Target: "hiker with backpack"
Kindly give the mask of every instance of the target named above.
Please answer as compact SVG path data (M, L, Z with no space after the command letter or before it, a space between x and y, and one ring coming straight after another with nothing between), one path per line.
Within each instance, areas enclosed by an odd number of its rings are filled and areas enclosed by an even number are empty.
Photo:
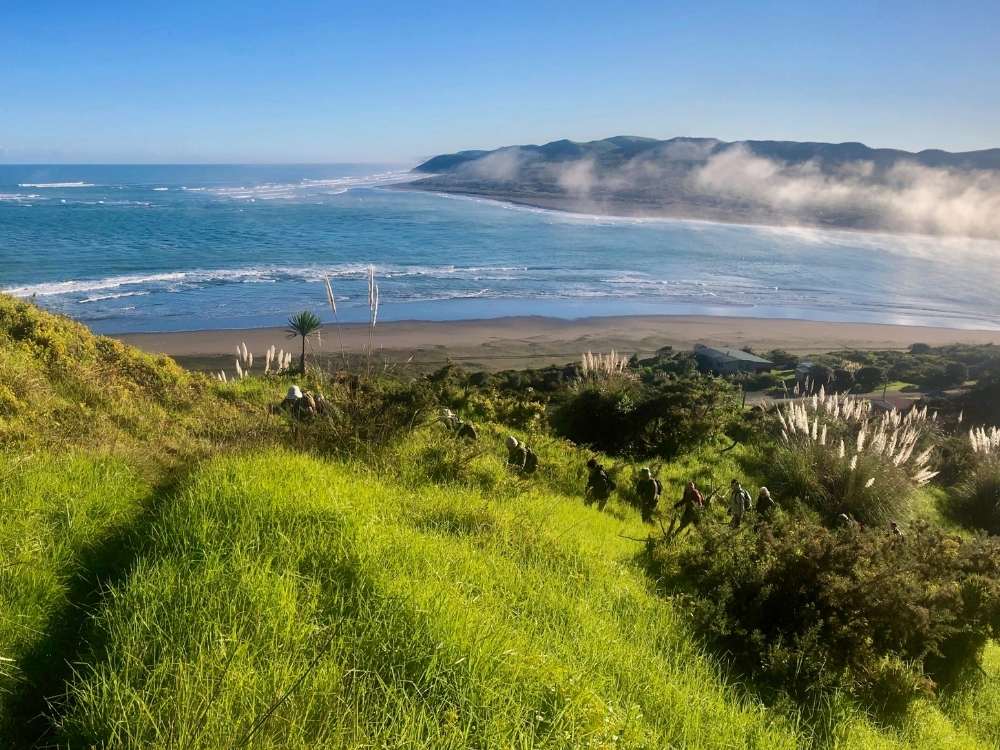
M651 470L647 467L640 470L639 478L636 482L636 492L639 498L641 515L644 523L651 523L660 496L662 492L662 486L658 479L652 477Z
M680 500L673 506L675 510L682 509L678 527L674 532L674 526L679 522L675 515L666 534L668 539L678 535L693 523L697 523L705 506L704 497L693 481L689 481Z
M538 458L534 451L523 442L518 440L513 436L508 436L505 442L508 452L507 466L524 475L531 475L536 471L538 464Z
M770 521L778 507L769 490L766 486L762 486L759 490L756 505L756 510L759 517L762 521Z
M593 458L587 461L588 481L585 490L585 505L590 506L596 502L599 510L603 511L612 492L616 487L616 483L610 477L604 467Z
M752 510L752 502L749 493L743 488L738 480L734 478L731 482L731 486L729 510L732 517L731 526L734 529L738 528L742 522L744 515Z

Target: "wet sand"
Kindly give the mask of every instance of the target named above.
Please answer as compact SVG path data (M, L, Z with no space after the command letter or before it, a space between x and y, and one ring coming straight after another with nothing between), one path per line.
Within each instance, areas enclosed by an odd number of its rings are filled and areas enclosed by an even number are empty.
M916 342L934 345L1000 343L1000 331L954 329L900 325L822 322L795 320L699 316L622 316L569 319L528 317L451 321L408 321L379 323L374 335L378 361L410 362L425 370L453 360L468 369L500 370L564 363L577 360L583 351L606 352L613 348L621 353L647 355L665 346L688 350L698 343L739 347L750 346L761 353L776 348L804 354L850 348L869 349L903 349ZM283 328L260 328L256 329L124 334L116 337L149 352L168 354L192 369L232 369L236 347L244 341L260 362L271 345L298 353L301 344L288 338ZM368 341L368 326L355 324L325 325L319 338L311 339L306 355L324 359L340 356L341 348L350 355L362 352Z

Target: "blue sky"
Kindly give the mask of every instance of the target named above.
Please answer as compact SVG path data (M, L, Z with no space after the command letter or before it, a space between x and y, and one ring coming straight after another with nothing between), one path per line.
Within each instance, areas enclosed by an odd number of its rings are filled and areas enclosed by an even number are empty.
M61 2L0 0L0 162L155 162L410 161L445 151L569 138L584 140L619 134L840 141L857 140L876 146L962 150L1000 146L1000 3L991 2L631 2L349 2Z

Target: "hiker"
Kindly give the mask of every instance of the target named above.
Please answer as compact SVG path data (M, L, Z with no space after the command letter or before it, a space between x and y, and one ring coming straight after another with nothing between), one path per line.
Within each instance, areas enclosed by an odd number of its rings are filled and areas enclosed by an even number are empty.
M518 441L514 436L509 436L506 440L506 444L508 451L508 456L507 465L515 469L520 473L527 476L532 474L537 470L538 464L538 457L530 447L522 441Z
M662 486L658 479L652 477L650 468L646 467L640 470L639 477L636 482L636 492L639 497L641 517L644 523L651 523L660 496L662 492Z
M767 487L762 486L759 491L756 505L757 507L757 512L762 520L770 520L774 511L778 508L777 504L773 499L770 492Z
M673 506L674 510L683 508L678 527L674 532L674 528L677 518L672 519L670 527L667 532L668 538L678 535L692 523L697 523L701 513L705 506L704 498L693 481L689 481L680 500Z
M525 445L524 447L526 455L523 473L526 475L533 475L537 469L539 461L538 457L531 448Z
M741 485L736 478L731 480L731 486L729 512L732 516L731 527L735 529L739 527L743 519L744 515L752 509L752 502L749 494Z
M524 471L527 459L527 455L526 446L520 442L513 436L506 437L506 445L508 452L507 466L513 468L519 472Z
M896 521L890 521L890 536L894 541L899 540L901 541L905 539L905 536L902 531L898 525Z
M471 424L461 419L448 408L443 408L440 420L448 430L452 432L458 437L472 441L476 441L478 437L475 427Z
M280 404L272 408L272 412L284 412L294 417L302 418L314 415L317 410L315 398L308 392L303 392L300 387L296 385L291 385L288 390L285 397Z
M452 432L457 431L460 421L456 415L448 408L443 408L441 414L440 421Z
M587 463L589 474L585 492L585 505L589 506L596 502L599 510L603 511L612 491L616 488L616 484L610 477L604 467L591 457Z

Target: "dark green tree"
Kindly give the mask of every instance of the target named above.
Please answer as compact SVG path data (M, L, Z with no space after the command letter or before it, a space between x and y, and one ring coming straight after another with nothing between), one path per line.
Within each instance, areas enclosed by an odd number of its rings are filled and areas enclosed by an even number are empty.
M867 366L859 369L855 374L855 380L865 392L873 391L881 385L885 378L885 373L881 368L873 366Z

